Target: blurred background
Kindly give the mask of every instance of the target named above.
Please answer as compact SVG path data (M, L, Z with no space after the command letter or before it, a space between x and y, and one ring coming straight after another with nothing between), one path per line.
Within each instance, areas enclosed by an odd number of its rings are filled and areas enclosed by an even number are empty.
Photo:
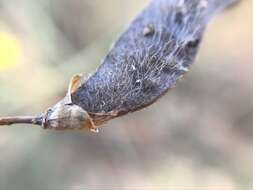
M14 190L47 189L58 190L101 189L215 189L223 190L244 189L253 189L253 80L252 76L253 66L252 58L253 46L253 0L244 0L241 4L217 16L209 26L196 61L190 72L165 96L147 109L122 117L110 122L97 134L93 134L76 131L59 132L42 130L32 126L13 126L0 129L0 190ZM87 75L93 73L117 36L148 2L148 0L109 0L105 1L95 0L91 1L85 0L0 0L0 115L28 115L40 113L64 96L70 79L76 73Z

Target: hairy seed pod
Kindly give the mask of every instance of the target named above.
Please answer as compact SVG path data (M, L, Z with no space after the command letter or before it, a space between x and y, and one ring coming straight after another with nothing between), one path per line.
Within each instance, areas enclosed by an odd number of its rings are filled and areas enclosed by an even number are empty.
M45 121L46 128L56 128L64 129L81 128L82 123L88 128L94 131L102 124L111 119L140 109L149 105L159 98L169 89L175 85L177 81L187 72L195 57L205 29L208 22L214 14L234 2L234 0L153 0L149 6L131 23L129 27L120 37L106 57L102 64L94 74L87 81L77 77L72 83L67 98L71 101L67 104L61 103L50 109ZM55 119L56 115L59 121L52 125L51 118ZM61 120L66 117L68 122ZM83 121L84 118L88 121Z
M131 23L126 31L121 35L100 66L95 73L86 80L80 75L74 76L70 84L68 92L65 98L48 110L38 120L33 120L35 124L40 124L47 129L88 129L97 133L99 127L107 121L125 114L136 111L151 104L173 87L176 83L189 69L194 60L205 29L211 18L218 12L235 2L235 0L153 0L147 8Z

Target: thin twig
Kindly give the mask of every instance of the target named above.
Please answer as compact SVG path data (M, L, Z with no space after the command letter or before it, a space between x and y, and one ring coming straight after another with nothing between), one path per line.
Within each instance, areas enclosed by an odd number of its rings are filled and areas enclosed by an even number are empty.
M14 116L12 117L4 117L0 118L0 126L3 125L22 124L28 124L41 125L42 121L42 117L40 116Z

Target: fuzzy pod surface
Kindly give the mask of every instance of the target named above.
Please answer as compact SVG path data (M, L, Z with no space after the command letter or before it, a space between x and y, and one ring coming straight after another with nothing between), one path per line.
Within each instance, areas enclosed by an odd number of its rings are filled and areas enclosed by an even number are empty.
M234 2L234 0L153 0L150 4L129 26L125 32L121 35L100 66L94 74L81 84L81 85L72 95L73 103L80 106L89 113L105 113L114 112L118 113L114 117L138 110L151 104L165 93L169 89L174 86L178 80L187 72L194 60L205 29L209 21L215 14Z

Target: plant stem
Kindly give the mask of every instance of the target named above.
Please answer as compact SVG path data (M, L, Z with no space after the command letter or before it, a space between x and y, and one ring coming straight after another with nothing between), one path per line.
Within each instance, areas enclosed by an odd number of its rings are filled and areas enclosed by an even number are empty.
M42 123L42 117L40 116L14 116L12 117L0 117L0 126L3 125L22 124L28 124L41 125Z

